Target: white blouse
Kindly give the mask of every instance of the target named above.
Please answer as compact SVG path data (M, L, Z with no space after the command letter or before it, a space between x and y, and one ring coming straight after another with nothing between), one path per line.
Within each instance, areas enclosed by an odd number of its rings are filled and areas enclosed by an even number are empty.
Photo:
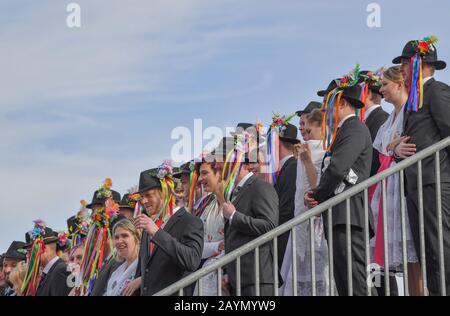
M138 258L128 266L126 261L115 270L112 274L108 281L106 293L105 291L104 296L121 296L124 289L134 278L136 273L136 269L138 264Z

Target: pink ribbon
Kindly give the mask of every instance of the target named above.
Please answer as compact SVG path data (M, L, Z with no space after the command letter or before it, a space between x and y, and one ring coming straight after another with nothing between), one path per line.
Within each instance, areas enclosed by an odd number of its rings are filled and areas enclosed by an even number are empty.
M382 209L383 201L382 190L380 190L380 200L378 208L378 219L376 229L375 243L374 258L374 262L381 266L384 266L384 247L383 224L383 214ZM389 156L379 153L380 168L378 169L378 173L379 173L389 168L394 158L393 156ZM369 198L371 202L372 200L377 186L383 183L377 183L369 188ZM386 178L386 187L388 182Z

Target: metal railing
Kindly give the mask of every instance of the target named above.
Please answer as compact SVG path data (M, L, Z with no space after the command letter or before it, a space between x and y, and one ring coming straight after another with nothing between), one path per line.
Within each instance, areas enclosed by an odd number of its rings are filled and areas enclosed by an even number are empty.
M400 189L401 232L402 238L403 280L405 295L409 295L408 290L408 280L406 234L406 211L404 194L405 190L404 175L404 170L417 163L417 177L420 245L420 263L423 281L423 291L426 296L427 283L424 230L424 218L422 182L422 161L431 155L435 155L436 191L439 251L440 285L441 295L446 295L443 238L440 174L440 151L450 146L450 137L447 138L423 150L343 192L257 238L235 250L227 254L210 265L195 272L155 294L157 296L163 296L176 294L183 295L184 288L195 283L199 290L198 294L202 296L201 278L211 273L217 272L218 295L221 296L222 272L222 267L236 261L236 295L241 296L241 262L240 258L254 250L255 264L255 277L256 295L259 296L259 247L272 241L274 251L273 260L274 295L278 296L279 279L278 281L277 237L290 230L292 245L292 275L293 295L297 296L297 290L296 234L295 227L309 220L310 225L311 283L315 285L314 230L314 218L324 212L328 211L327 216L329 275L329 295L334 295L335 291L333 285L334 274L333 259L333 244L332 207L346 201L346 210L347 254L351 254L350 243L351 239L350 228L350 198L361 192L364 192L364 212L365 226L364 230L366 267L370 264L369 209L368 189L375 184L382 182L382 206L385 268L389 266L387 226L386 191L386 179L390 176L399 173ZM385 295L390 295L389 273L384 273ZM352 273L348 273L348 283L349 295L353 295ZM347 255L347 271L352 271L352 264L351 255ZM367 286L367 295L371 296L371 288ZM314 285L312 295L316 295ZM366 271L368 276L370 271Z

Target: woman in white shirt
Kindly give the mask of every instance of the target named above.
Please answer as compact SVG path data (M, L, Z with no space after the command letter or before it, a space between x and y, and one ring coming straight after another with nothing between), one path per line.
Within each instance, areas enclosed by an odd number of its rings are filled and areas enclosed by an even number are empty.
M308 140L306 143L299 145L298 155L297 174L294 215L299 216L309 210L304 204L304 194L308 191L315 188L320 178L320 171L325 151L322 144L321 126L323 113L320 109L316 109L306 116L305 132ZM301 296L308 296L312 294L311 270L310 257L310 223L307 221L296 227L296 245L297 267L297 293ZM327 295L329 287L328 256L328 248L323 229L322 218L316 216L314 225L316 282L314 286L316 289L316 295L323 296ZM280 290L282 296L289 296L293 295L292 286L292 246L291 236L289 238L281 269L281 273L284 283Z
M135 278L136 270L138 263L138 254L140 246L140 236L138 231L130 219L122 219L114 227L112 232L113 238L113 245L116 252L116 256L115 260L121 264L112 272L108 280L106 290L103 296L124 296L124 291L127 287Z
M200 163L196 163L196 167L199 175L199 181L207 195L203 198L201 202L194 211L194 214L200 218L204 225L204 244L202 257L203 268L213 263L224 255L224 220L222 212L218 202L216 194L221 194L221 175L214 162L205 162L210 160L204 160ZM200 280L201 287L203 296L217 296L217 272L215 271L207 275ZM194 295L198 295L198 284L195 289ZM225 290L222 294L226 294Z

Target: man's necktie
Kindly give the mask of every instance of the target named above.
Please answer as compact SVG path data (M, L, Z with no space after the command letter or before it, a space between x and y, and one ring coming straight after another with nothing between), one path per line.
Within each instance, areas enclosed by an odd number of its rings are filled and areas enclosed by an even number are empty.
M47 275L46 273L42 273L42 274L41 278L39 282L39 286L38 286L39 288L42 287L45 281L46 275Z

